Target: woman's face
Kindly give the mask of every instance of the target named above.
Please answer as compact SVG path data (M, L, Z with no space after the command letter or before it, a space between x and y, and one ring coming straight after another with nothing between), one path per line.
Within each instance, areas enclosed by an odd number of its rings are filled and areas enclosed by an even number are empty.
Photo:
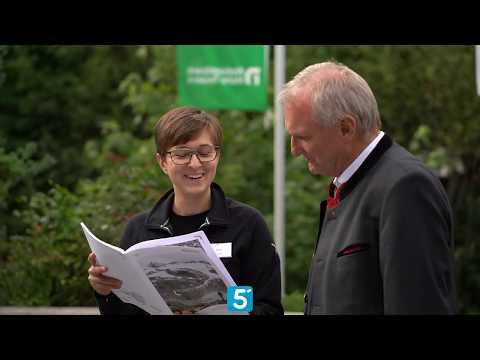
M214 160L201 162L197 155L193 154L189 162L185 164L177 164L188 161L188 150L199 151L206 158L208 158L208 149L215 151L213 140L212 136L208 130L204 129L196 137L185 143L174 146L167 151L175 151L172 153L167 153L164 159L157 153L157 161L164 172L169 178L173 186L176 196L191 197L197 197L209 192L210 186L215 177L220 155L219 153Z

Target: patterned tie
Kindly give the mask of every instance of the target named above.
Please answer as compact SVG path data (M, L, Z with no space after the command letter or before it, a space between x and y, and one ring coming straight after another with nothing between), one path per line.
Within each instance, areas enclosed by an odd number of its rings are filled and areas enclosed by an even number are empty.
M336 190L336 186L332 182L329 187L329 196L327 200L327 209L331 209L336 207L339 204L340 200L340 195L341 191L344 187L346 184L346 182L342 184ZM334 196L333 197L330 195L334 194Z

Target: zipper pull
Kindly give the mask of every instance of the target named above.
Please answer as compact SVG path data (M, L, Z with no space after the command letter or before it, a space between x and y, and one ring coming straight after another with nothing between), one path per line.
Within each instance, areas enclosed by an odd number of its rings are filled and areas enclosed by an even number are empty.
M208 216L207 218L206 216L205 221L199 228L200 231L203 227L204 227L209 225L210 223L208 219Z
M160 228L166 231L172 236L174 235L173 232L173 231L169 225L169 219L168 219L164 222L165 223L160 225Z

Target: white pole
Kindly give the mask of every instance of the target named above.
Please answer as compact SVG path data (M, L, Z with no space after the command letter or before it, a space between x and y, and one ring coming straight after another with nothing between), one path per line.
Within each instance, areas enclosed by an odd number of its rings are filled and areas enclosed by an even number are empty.
M476 57L475 55L476 65L476 79L477 91L477 95L479 95L480 97L480 45L476 45L475 47L475 51Z
M274 237L278 253L280 258L281 272L281 279L282 299L285 295L285 221L284 194L285 172L285 133L283 115L282 109L277 100L278 95L285 82L285 45L274 45L274 60L275 64L274 69L274 96L275 109L274 140L274 231Z

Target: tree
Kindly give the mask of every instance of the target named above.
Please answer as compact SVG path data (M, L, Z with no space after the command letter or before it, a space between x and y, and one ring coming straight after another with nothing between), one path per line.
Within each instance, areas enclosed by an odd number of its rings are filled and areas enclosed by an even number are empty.
M22 225L9 235L10 243L0 251L2 266L0 270L0 304L84 305L95 303L86 280L88 247L78 224L82 220L102 239L116 243L128 218L135 213L148 209L169 187L168 179L160 173L154 158L153 127L160 115L176 106L175 51L174 46L143 46L126 51L136 59L119 75L106 76L110 61L121 67L121 57L110 58L112 49L93 47L90 54L84 49L65 50L61 47L44 49L8 48L3 64L0 46L0 74L7 73L8 91L1 90L0 109L11 109L0 113L4 145L0 153L0 170L8 175L0 178L0 190L7 195L8 210L0 210L0 217L10 211ZM385 131L423 160L438 173L445 185L454 210L458 292L462 313L480 313L480 251L476 235L480 230L480 218L476 210L480 207L479 156L476 145L480 136L479 105L474 82L473 46L337 46L288 46L287 51L287 80L307 65L333 58L353 68L367 80L377 97ZM225 141L216 181L222 185L228 195L260 209L272 230L273 199L273 118L271 109L265 113L230 111L215 111L224 128ZM286 145L286 261L288 305L299 310L318 228L319 203L327 196L328 178L310 176L304 159L290 157L288 139ZM71 167L59 168L47 175L50 164L47 153L61 165L75 158L83 163L83 170L75 172ZM45 141L57 141L69 156L51 150ZM58 85L68 83L76 85L58 92ZM35 110L39 110L49 121L40 122ZM59 173L68 174L68 168L75 179L62 178ZM44 92L50 96L28 96L34 88L36 94ZM25 186L30 178L38 178L32 187ZM23 206L16 202L26 190ZM52 56L60 65L47 64ZM26 145L28 139L37 141L37 145ZM20 282L31 285L27 288L16 286ZM69 67L63 56L71 62Z
M9 153L31 141L37 144L37 151L33 159L38 159L48 155L56 160L56 166L45 176L34 179L35 187L40 190L48 189L48 179L72 189L78 178L92 175L90 168L81 156L85 139L97 138L101 136L102 124L111 119L127 124L131 116L130 109L121 106L121 95L117 90L121 80L134 68L140 72L147 65L136 56L136 47L114 46L16 46L2 46L3 55L0 70L3 75L3 83L0 89L0 132L3 146Z

